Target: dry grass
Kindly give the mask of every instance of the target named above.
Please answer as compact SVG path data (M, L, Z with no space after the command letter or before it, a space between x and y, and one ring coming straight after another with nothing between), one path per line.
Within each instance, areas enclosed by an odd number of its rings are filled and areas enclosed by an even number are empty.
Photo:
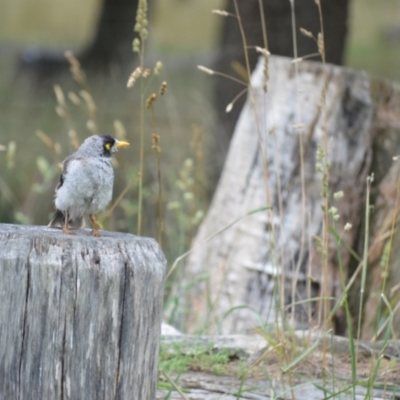
M153 67L157 59L152 55L161 48L165 70L156 87L165 79L168 83L168 93L144 111L143 126L140 122L140 98L148 98L136 86L128 91L126 85L129 74L118 73L106 77L88 78L89 91L96 103L96 125L100 132L114 132L114 126L123 126L127 138L133 145L130 151L120 154L117 159L115 195L116 202L109 219L102 219L107 229L136 232L138 211L142 217L142 234L159 238L164 244L164 251L171 261L187 250L198 223L198 211L204 211L207 205L205 197L206 176L205 167L224 155L225 149L219 148L215 118L210 101L211 80L195 69L195 64L204 63L199 59L192 60L175 54L209 48L215 41L215 31L219 17L211 15L211 8L219 8L221 2L161 0L154 16L155 26L153 42L150 48L150 60L143 67ZM74 149L68 133L72 125L80 142L90 133L87 110L69 100L79 96L79 88L69 76L57 78L57 82L63 89L71 116L69 120L60 119L54 110L57 105L51 88L40 91L21 76L16 75L10 57L11 53L0 53L0 58L5 60L5 70L0 80L0 114L1 128L0 145L12 147L10 143L15 142L16 147L12 162L6 157L0 158L0 221L46 224L53 210L52 199L58 173L57 164ZM49 9L49 1L42 0L35 5L35 19L30 6L17 9L17 3L8 2L4 8L7 22L0 30L0 37L4 39L14 38L17 42L71 45L80 45L89 39L91 34L88 21L93 20L94 2L87 3L78 16L73 13L75 3L56 3ZM350 45L350 65L358 66L357 54L370 61L370 70L394 78L399 77L400 58L392 52L396 47L386 46L388 57L393 57L395 67L388 67L388 63L375 61L385 48L380 41L364 34L354 33ZM286 375L295 383L297 373L310 380L327 373L340 380L340 376L335 377L328 353L319 351L308 354ZM371 359L358 357L354 377L354 354L337 356L334 367L346 378L362 380L371 372ZM265 367L273 378L280 380L284 363L280 354L276 352L248 372L253 379L265 379ZM398 377L400 373L398 364L383 360L377 378L373 383L387 382L399 384ZM376 1L355 0L355 26L364 27L366 15L362 4L370 5L370 16L377 12ZM143 211L137 209L137 175L143 170ZM226 373L240 376L242 365L237 361L225 365ZM56 146L47 146L34 134L40 128ZM143 132L143 169L139 163L140 154L139 131ZM379 31L383 18L371 18L370 27ZM70 15L75 24L61 24L60 18L66 15ZM364 53L365 41L374 43L375 49ZM396 12L399 2L390 0L391 13ZM48 35L48 31L54 31L56 35ZM164 209L159 204L162 196ZM377 70L378 64L382 64L382 69ZM68 97L69 91L75 94Z
M254 398L247 394L252 393L255 398L263 398L268 395L272 398L283 398L272 394L274 390L287 392L285 398L297 398L292 396L289 390L304 387L325 390L325 396L332 398L350 398L353 388L351 356L348 351L348 344L344 338L332 339L336 344L334 353L327 352L320 346L308 353L308 348L314 344L308 340L297 339L289 334L285 346L280 343L275 345L271 344L248 358L239 348L235 350L231 349L216 350L206 346L199 339L199 344L192 343L190 347L179 342L162 346L160 367L162 372L166 372L176 381L175 388L180 386L190 399L190 390L202 389L211 394L218 391L222 396L228 393L237 393L239 398ZM387 358L364 351L358 357L356 377L357 392L371 390L381 390L379 398L392 398L400 391L400 365L394 354ZM309 398L318 398L314 390ZM374 369L379 365L374 378ZM164 388L161 382L158 387ZM243 397L239 394L242 388ZM299 362L293 363L297 358Z

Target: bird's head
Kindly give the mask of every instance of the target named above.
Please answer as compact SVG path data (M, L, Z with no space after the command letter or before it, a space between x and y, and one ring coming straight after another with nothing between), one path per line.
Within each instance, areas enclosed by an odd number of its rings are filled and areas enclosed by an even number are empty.
M121 148L129 146L129 143L124 141L120 141L108 135L95 135L87 138L82 144L79 149L79 152L83 152L86 154L93 156L110 157L114 154Z

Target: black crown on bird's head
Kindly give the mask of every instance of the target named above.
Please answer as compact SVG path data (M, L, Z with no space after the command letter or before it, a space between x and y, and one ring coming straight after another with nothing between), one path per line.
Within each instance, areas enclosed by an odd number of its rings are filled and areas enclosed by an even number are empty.
M89 137L83 142L78 151L81 153L84 153L93 156L93 155L98 156L110 158L113 154L117 152L119 148L124 147L129 145L129 143L124 141L120 141L116 139L109 135L94 135Z

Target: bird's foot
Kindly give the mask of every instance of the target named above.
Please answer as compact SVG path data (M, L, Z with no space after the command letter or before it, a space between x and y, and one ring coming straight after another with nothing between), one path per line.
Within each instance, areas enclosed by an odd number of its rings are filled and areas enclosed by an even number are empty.
M67 227L64 226L62 230L65 234L74 235L75 233L75 232L71 230Z
M99 237L101 236L98 230L97 229L93 229L91 232L91 235L95 237Z

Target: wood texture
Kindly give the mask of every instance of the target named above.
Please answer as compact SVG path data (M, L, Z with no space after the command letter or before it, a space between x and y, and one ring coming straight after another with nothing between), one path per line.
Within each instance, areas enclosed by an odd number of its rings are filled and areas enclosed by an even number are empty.
M397 394L390 390L378 389L373 388L370 392L367 388L360 385L355 388L355 396L352 391L352 388L342 382L336 382L335 388L330 384L326 386L326 391L320 389L323 385L322 381L318 379L304 382L296 382L295 386L291 387L288 381L284 386L279 382L270 381L266 379L262 381L255 379L245 379L243 382L240 378L227 376L221 376L217 377L209 373L202 372L190 371L180 375L178 383L180 387L185 389L184 392L188 400L266 400L274 399L319 400L326 398L328 393L333 393L336 389L337 397L344 400L362 400L369 397L375 400L398 399ZM156 400L163 400L168 394L168 390L158 390ZM173 391L169 398L171 400L182 400L181 394Z
M74 236L64 235L61 230L44 227L8 225L2 224L0 228L0 381L0 397L6 399L108 399L140 399L147 400L155 397L159 341L161 325L165 259L154 239L142 238L127 234L103 232L101 238L93 238L88 230L81 230Z
M328 140L329 182L330 195L343 190L344 198L330 201L337 208L340 218L335 225L344 243L351 247L358 238L358 227L362 218L365 201L365 181L371 165L373 135L371 135L374 109L370 94L369 77L364 73L329 65L324 68L321 63L305 62L295 65L288 58L271 57L268 65L269 81L265 81L265 66L262 58L252 77L253 95L248 98L237 125L218 187L210 208L195 240L187 268L192 280L208 272L210 281L198 285L190 295L189 306L193 311L189 329L195 329L198 322L206 319L210 328L218 329L220 333L235 333L244 332L260 322L271 323L277 321L277 306L289 306L295 302L320 295L322 286L326 287L325 295L337 298L340 294L336 245L333 243L328 255L329 263L325 282L323 282L323 262L314 238L323 236L324 216L322 209L323 175L317 171L317 148ZM315 307L307 307L312 303L305 303L289 309L298 328L315 316ZM266 206L272 207L270 211L258 212L244 218L205 244L206 239L248 213ZM284 295L281 304L274 302L279 289ZM349 253L342 252L342 263L346 266L349 261ZM354 228L346 232L342 229L349 222Z

